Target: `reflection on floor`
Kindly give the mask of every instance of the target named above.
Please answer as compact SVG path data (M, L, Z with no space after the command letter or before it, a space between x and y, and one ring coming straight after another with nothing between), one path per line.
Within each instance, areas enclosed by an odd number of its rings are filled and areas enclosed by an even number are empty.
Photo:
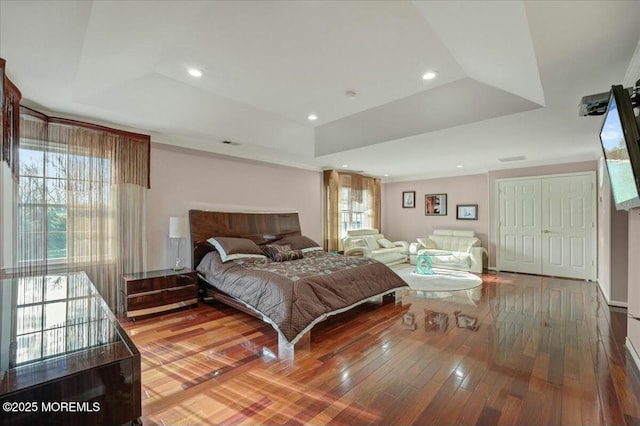
M425 315L425 331L436 331L445 332L447 331L449 318L447 313L441 312L437 312L426 308L424 309Z
M368 304L319 324L312 334L310 350L296 353L294 361L277 359L277 336L270 326L230 308L213 304L132 322L122 321L142 353L143 417L144 425L167 424L351 424L466 424L542 424L553 425L640 424L640 382L629 353L625 353L626 313L608 309L594 283L504 273L483 275L483 286L471 295L466 292L400 293L396 303Z
M477 324L477 318L465 314L460 311L455 311L454 313L456 320L456 324L458 328L465 328L473 331L477 331L479 327Z

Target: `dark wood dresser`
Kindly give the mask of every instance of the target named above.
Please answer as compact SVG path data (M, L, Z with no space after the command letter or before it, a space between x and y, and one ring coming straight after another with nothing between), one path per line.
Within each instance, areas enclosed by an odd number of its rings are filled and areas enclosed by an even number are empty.
M126 314L129 318L157 313L186 306L196 305L198 295L197 276L196 272L186 268L178 271L170 269L123 275L123 289L126 302Z
M110 425L140 425L141 407L141 365L140 354L85 273L79 273L0 280L0 425Z

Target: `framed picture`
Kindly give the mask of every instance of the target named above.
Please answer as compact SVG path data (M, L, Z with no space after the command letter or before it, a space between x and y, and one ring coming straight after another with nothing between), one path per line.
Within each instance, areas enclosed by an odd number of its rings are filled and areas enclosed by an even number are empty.
M470 204L472 205L467 204L468 205L456 205L457 209L456 220L477 220L478 218L477 213L478 215L478 204Z
M415 191L403 191L402 196L402 207L405 208L415 208Z
M447 194L426 194L425 197L425 216L442 216L447 215Z

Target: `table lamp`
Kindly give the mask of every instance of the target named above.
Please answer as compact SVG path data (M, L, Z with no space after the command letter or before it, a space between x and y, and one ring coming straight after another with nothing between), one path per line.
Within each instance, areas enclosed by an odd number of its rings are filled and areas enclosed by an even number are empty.
M170 217L169 232L169 239L177 239L177 253L175 265L172 269L177 271L185 268L181 263L180 254L180 247L182 239L187 238L187 225L186 218L182 217Z

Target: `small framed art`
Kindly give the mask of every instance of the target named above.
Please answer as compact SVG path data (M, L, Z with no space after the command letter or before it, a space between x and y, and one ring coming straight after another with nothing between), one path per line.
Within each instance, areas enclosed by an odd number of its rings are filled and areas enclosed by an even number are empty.
M447 215L447 194L426 194L425 197L425 216L434 216Z
M471 205L467 204L465 205L456 205L457 210L456 219L459 220L478 220L478 204L473 204Z
M402 207L405 208L415 208L415 191L403 191L402 196Z

